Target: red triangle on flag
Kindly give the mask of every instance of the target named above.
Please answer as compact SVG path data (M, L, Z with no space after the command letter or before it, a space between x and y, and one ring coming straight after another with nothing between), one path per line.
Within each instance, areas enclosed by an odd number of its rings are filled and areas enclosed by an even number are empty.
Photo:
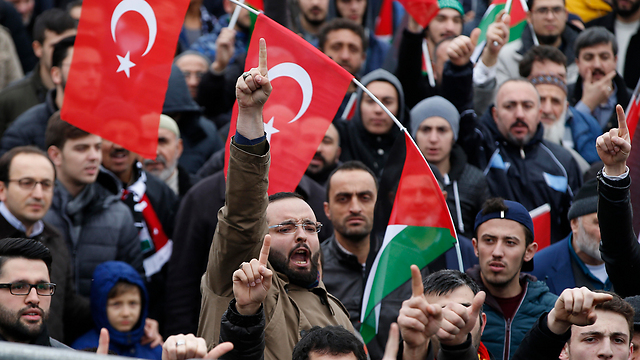
M412 16L414 20L424 28L426 28L431 20L435 17L440 9L437 0L399 0L404 7L407 12Z

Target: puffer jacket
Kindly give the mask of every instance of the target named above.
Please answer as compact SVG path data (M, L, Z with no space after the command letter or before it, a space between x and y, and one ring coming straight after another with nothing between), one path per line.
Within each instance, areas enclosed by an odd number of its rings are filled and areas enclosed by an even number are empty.
M574 148L590 165L600 160L595 145L596 138L602 134L602 129L596 119L589 114L584 114L573 107L569 106L569 111L571 116L567 118L567 125L570 127L574 144Z
M268 178L270 155L268 151L268 143L264 141L256 145L246 146L231 144L228 177L226 184L226 204L218 213L218 223L209 254L207 269L201 281L202 299L198 335L204 338L210 348L218 342L220 331L220 320L230 301L233 297L233 288L232 275L241 263L258 257L264 236L268 232L266 219ZM294 345L301 339L301 331L308 330L314 326L340 325L353 332L353 328L347 311L337 298L327 292L322 281L316 286L309 289L290 283L285 275L276 272L269 262L266 266L274 272L272 285L263 303L266 315L265 340L265 360L290 359Z
M481 339L488 350L498 359L507 360L511 358L527 333L542 314L551 310L555 304L557 296L551 293L545 283L528 274L520 273L520 282L524 289L525 293L513 318L510 322L505 321L502 311L497 301L483 284L480 275L480 265L466 271L478 284L486 294L485 305L483 309L487 317L486 325Z
M574 194L582 184L581 173L575 160L568 150L559 145L543 140L543 128L540 123L531 141L521 147L508 141L499 131L490 111L485 113L479 121L475 121L475 116L462 116L458 142L465 150L468 157L477 162L472 164L484 171L491 195L518 202L530 211L546 203L551 206L551 243L557 242L569 234L570 227L567 215Z
M88 297L90 293L92 276L97 265L110 260L118 260L126 262L135 268L138 272L143 273L141 248L137 230L133 222L133 218L127 206L120 201L120 187L118 181L106 172L101 170L95 183L88 185L73 199L61 183L57 180L51 206L44 219L64 235L70 254L78 293Z
M73 343L72 347L79 350L97 347L101 328L106 328L109 333L109 349L113 351L118 355L148 359L161 359L162 347L158 346L152 349L149 344L143 346L139 343L144 333L144 327L148 312L148 295L142 279L138 273L129 265L120 261L109 261L96 266L91 287L91 307L95 328L78 339ZM111 290L119 282L125 282L135 285L139 288L141 297L141 307L138 320L131 330L127 332L122 332L115 329L108 320L107 309L108 295Z

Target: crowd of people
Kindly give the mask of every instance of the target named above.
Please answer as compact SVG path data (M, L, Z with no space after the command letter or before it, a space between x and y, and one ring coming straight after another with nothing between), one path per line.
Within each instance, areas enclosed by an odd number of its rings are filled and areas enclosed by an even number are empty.
M412 278L386 296L376 308L377 335L365 344L360 334L364 292L371 260L382 245L380 208L387 195L378 194L393 147L403 132L375 100L351 83L342 101L323 138L295 191L267 196L271 155L261 113L273 87L267 72L268 43L251 37L252 17L245 8L232 18L236 7L228 0L190 0L179 38L159 122L156 158L147 159L113 142L69 124L60 116L82 7L82 0L0 0L0 340L153 359L219 358L230 359L483 359L631 359L640 351L640 285L634 279L640 265L640 247L632 225L628 160L631 146L625 111L640 75L633 61L640 56L640 0L527 0L525 21L512 28L512 15L502 10L482 32L478 27L488 0L439 0L436 16L424 28L397 2L373 0L264 0L264 14L301 36L359 80L405 127L431 168L449 208L459 243L423 268L410 265ZM549 234L536 233L530 212L546 205L551 215ZM87 66L80 79L88 92L103 69ZM260 41L259 64L244 63L249 41ZM235 102L239 107L235 133L229 134ZM384 37L378 28L386 20L391 30ZM228 154L223 145L231 134Z

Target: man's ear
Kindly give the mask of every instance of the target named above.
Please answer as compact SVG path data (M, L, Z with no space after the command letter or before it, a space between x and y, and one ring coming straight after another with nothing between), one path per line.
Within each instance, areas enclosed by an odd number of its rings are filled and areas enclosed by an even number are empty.
M57 146L53 145L47 149L47 153L49 157L56 167L61 166L62 162L62 152Z
M324 206L324 212L328 219L331 220L331 218L329 210L329 203L325 201L323 204Z
M182 154L184 149L183 142L181 138L179 138L177 139L178 145L178 159L180 158Z
M52 66L50 71L52 82L56 85L58 85L62 83L62 79L61 70L60 68L56 66Z
M537 250L538 246L538 245L535 241L530 244L527 247L525 251L524 260L526 261L530 261L534 256Z
M2 202L6 201L7 193L7 188L5 182L1 181L0 182L0 201L2 201Z
M564 346L560 354L559 359L560 360L568 360L570 359L570 355L568 347L568 341Z
M43 55L43 48L42 44L38 41L33 41L32 44L32 48L37 58L41 59Z
M478 246L478 242L476 238L472 238L472 243L474 248L474 252L477 258L478 256L479 258Z
M480 333L482 334L486 326L487 319L486 314L487 313L482 312L481 317L482 315L482 322L481 329Z

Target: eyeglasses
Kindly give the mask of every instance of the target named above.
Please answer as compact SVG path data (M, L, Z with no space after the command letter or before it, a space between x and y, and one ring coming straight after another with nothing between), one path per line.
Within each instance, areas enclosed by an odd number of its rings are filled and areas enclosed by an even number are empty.
M0 284L0 288L9 288L11 295L28 295L31 291L32 287L36 289L36 293L41 296L52 296L55 292L56 284L52 283L48 283L30 284L22 282L17 282L15 283L4 283Z
M545 16L550 13L551 13L555 16L557 16L561 14L565 9L566 8L558 6L550 8L546 7L541 7L534 10L534 13L541 16Z
M33 190L37 184L41 185L43 191L50 191L53 187L53 181L49 180L36 181L35 179L26 177L28 178L15 179L13 180L7 180L10 182L17 182L20 187L25 190Z
M315 223L309 222L296 223L292 221L288 222L284 222L280 224L274 225L267 227L270 229L277 229L278 232L282 234L292 234L296 232L298 227L302 227L305 232L309 234L319 233L323 225L319 222Z

